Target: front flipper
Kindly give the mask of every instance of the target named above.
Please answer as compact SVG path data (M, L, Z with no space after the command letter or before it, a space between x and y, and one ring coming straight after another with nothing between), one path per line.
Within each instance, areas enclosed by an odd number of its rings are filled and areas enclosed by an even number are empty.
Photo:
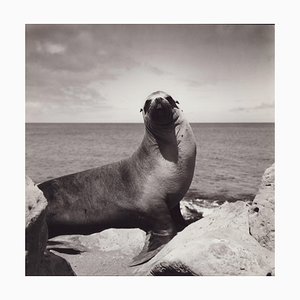
M56 251L60 253L73 254L73 255L78 254L85 252L88 252L89 250L88 248L81 244L77 237L76 237L69 240L61 240L63 241L57 240L48 240L47 245L47 250L52 250Z
M151 231L149 232L148 232L146 236L146 240L143 248L141 252L135 257L133 259L129 266L136 266L144 263L148 261L156 255L164 246L166 244L173 238L175 234L171 234L168 231L157 233Z
M203 216L201 216L197 218L191 218L187 220L183 218L180 208L180 203L179 203L174 206L174 207L170 209L170 213L174 223L178 232L182 231L183 229L189 225L202 217Z

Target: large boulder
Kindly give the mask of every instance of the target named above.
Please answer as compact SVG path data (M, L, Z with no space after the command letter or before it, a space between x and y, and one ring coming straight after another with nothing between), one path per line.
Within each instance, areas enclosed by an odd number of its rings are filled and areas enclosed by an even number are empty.
M275 223L274 225L275 209L275 167L274 163L271 167L266 170L263 176L261 184L258 192L254 200L252 205L249 210L249 218L250 234L264 247L274 252L275 242Z
M41 261L42 261L44 250L45 250L48 237L47 227L45 219L46 208L47 206L47 201L44 197L42 192L35 186L33 182L30 178L26 176L26 187L25 191L26 197L26 229L25 236L26 264L26 275L39 275Z
M263 247L249 234L248 211L248 205L243 202L239 201L234 203L226 203L218 208L208 216L190 225L176 236L150 261L136 268L136 275L271 275L274 267L274 254L270 251Z
M26 185L25 191L26 199L26 213L25 248L25 255L26 259L25 270L26 275L32 276L33 275L75 275L75 274L68 262L62 258L46 250L46 248L48 237L48 233L46 221L46 215L47 201L42 192L27 175L25 181Z

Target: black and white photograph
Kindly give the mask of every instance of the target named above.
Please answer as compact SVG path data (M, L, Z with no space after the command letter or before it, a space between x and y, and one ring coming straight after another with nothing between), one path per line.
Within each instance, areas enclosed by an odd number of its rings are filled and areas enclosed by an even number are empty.
M274 84L275 24L25 24L25 108L26 228L25 245L26 276L275 276L275 103Z

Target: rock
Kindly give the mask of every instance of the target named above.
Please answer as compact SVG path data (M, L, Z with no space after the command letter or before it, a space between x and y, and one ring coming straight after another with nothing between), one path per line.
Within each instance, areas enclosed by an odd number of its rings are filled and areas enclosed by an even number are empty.
M59 242L59 247L57 247L57 254L67 260L77 275L83 276L87 275L134 275L134 268L129 267L132 258L140 252L144 244L145 235L144 231L137 229L115 229L111 228L101 232L86 236L82 236L78 235L74 236L61 236L51 239L51 244L53 241L53 248L55 242ZM70 249L82 251L82 249L86 251L76 255L72 255Z
M74 276L76 275L69 263L63 258L50 252L51 251L45 251L44 255L42 259L40 268L39 273L39 275L44 276Z
M262 181L258 193L253 201L252 205L249 210L249 218L250 232L253 237L264 247L274 252L275 228L274 222L275 208L275 168L274 163L271 167L266 170L262 178Z
M30 178L26 176L26 231L25 235L26 263L26 275L39 275L39 271L41 262L46 245L48 237L47 227L45 219L45 211L47 206L47 202L42 193L34 184Z
M26 259L25 272L27 276L38 275L76 275L70 266L63 258L59 257L52 253L45 251L48 238L48 233L46 221L46 215L47 201L43 195L42 191L38 188L28 176L26 176L26 187L25 191L26 197L26 220L25 243L25 255Z
M184 199L181 201L180 202L180 207L181 213L184 219L187 220L195 221L199 219L203 218L203 212L202 207L194 205L191 201L188 201Z
M51 240L65 242L68 248L73 243L74 247L88 250L79 255L59 254L70 262L77 275L178 275L182 276L203 275L274 275L274 253L263 247L249 234L248 211L249 207L246 203L239 201L234 203L226 203L216 209L208 216L190 225L175 237L150 261L137 267L127 267L133 257L139 253L143 246L146 233L138 229L109 229L102 232L88 236L70 236L58 237Z
M248 213L248 205L243 202L239 201L234 203L225 203L208 216L190 225L176 236L150 261L140 266L136 267L135 274L138 275L242 275L264 275L271 274L274 267L274 254L270 251L264 248L249 234Z

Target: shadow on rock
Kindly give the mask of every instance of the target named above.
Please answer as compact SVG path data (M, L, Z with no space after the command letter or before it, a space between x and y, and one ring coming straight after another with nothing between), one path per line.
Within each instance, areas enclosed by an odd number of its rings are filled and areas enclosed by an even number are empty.
M40 269L39 275L42 276L76 276L76 275L69 263L63 258L47 250L44 254L41 264Z

